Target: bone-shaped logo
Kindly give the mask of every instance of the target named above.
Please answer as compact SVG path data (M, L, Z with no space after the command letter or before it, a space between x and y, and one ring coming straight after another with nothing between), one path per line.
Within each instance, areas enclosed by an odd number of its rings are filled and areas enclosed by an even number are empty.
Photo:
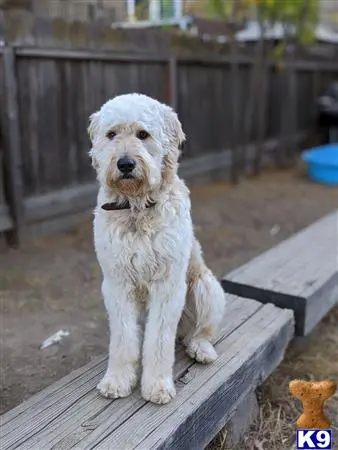
M303 406L303 412L296 422L297 428L308 429L326 429L330 428L331 422L324 414L324 402L336 393L337 386L336 382L329 380L314 382L299 380L294 380L289 383L290 392L300 400Z

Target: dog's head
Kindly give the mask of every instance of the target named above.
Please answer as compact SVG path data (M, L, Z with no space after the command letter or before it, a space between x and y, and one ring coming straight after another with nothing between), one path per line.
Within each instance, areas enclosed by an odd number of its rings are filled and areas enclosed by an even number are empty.
M177 170L177 162L179 154L179 148L185 138L181 124L176 114L170 107L144 95L133 93L118 96L104 104L101 109L90 116L90 124L88 130L92 145L90 152L92 163L97 172L98 179L102 186L114 193L130 197L136 197L144 195L160 187L170 183Z

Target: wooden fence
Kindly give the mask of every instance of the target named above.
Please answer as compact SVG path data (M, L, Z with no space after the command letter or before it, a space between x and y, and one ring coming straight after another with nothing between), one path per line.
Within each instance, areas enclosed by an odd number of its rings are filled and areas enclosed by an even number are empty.
M159 54L122 53L15 46L4 46L0 51L0 129L1 136L0 166L0 232L6 232L13 242L18 242L24 230L28 225L66 215L91 206L95 198L96 188L93 171L88 160L89 143L86 131L89 115L106 100L118 94L134 91L141 92L168 103L177 109L188 138L183 154L182 172L187 175L231 165L234 155L241 150L241 171L245 171L250 161L255 157L255 147L249 146L257 141L256 126L252 126L248 136L244 136L241 124L244 119L251 87L251 75L255 62L253 58L241 55L234 59L224 55L209 57L175 55L171 52ZM267 63L267 84L262 101L253 111L254 117L258 112L257 108L263 108L263 139L266 149L275 150L274 155L278 155L288 147L287 142L314 130L315 108L316 98L338 73L337 62L298 59L289 64L290 79L286 83L273 62ZM232 84L232 71L235 67L238 80L237 113L239 124L237 135L233 133ZM282 127L284 131L283 146L278 146Z

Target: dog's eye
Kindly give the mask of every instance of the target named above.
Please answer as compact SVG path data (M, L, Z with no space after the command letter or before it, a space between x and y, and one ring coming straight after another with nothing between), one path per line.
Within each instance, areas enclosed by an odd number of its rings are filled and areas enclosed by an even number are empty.
M112 140L116 135L117 134L113 131L109 131L106 135L106 137L110 140Z
M139 130L141 131L138 131L136 135L138 139L143 140L147 139L150 136L148 132L144 130Z

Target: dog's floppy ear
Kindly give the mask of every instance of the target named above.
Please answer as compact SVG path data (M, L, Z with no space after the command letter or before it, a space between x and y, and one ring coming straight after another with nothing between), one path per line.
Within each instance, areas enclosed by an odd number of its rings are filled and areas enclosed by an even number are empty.
M99 120L100 112L98 111L90 115L89 120L89 125L87 130L89 135L90 140L93 142L94 139L96 134L97 134L99 127Z
M165 130L170 140L170 143L176 147L176 148L181 149L186 137L184 131L183 133L182 125L178 117L176 112L169 107L165 116Z
M162 164L162 183L163 185L171 183L177 171L178 165L178 160L182 146L182 145L185 140L185 135L183 131L182 126L175 111L168 107L165 117L165 125L164 123L165 132L169 139L169 146L168 153L164 156Z
M93 113L89 118L89 125L87 130L88 132L89 137L92 143L93 143L93 139L94 140L99 128L99 116L100 114L98 110L97 112ZM89 152L89 157L90 155L92 165L95 170L98 170L98 164L96 159L93 153L93 147Z

